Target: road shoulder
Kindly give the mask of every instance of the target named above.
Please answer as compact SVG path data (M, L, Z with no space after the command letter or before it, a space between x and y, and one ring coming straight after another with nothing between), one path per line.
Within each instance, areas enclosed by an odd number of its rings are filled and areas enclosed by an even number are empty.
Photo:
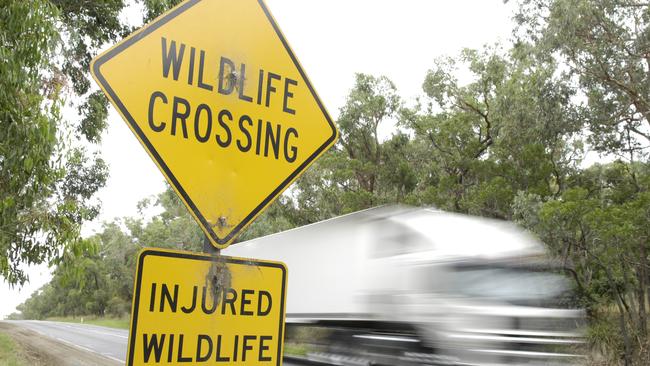
M0 321L0 333L6 334L11 337L14 341L22 350L27 362L26 364L40 366L67 366L86 365L113 366L121 364L93 352L84 350L73 345L43 335L10 322Z

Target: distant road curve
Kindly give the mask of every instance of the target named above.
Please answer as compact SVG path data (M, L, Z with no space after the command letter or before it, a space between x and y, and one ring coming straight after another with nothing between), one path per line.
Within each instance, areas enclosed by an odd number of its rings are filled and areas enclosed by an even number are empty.
M99 355L104 357L118 365L125 365L128 336L128 331L124 330L92 325L84 324L44 321L24 320L26 321L4 321L4 322L31 330L40 334L81 350ZM283 365L288 366L298 366L304 364L293 361L284 360Z

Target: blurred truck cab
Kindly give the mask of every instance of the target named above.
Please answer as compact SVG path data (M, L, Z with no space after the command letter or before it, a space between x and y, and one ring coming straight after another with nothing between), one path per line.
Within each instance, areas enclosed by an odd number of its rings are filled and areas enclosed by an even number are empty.
M288 266L287 330L310 328L319 329L324 338L312 340L306 352L307 358L335 365L553 365L576 363L580 359L576 351L581 343L581 328L584 321L584 311L571 308L571 284L562 272L555 269L542 244L522 229L511 223L429 209L391 206L366 210L233 245L223 251L224 255L283 261Z

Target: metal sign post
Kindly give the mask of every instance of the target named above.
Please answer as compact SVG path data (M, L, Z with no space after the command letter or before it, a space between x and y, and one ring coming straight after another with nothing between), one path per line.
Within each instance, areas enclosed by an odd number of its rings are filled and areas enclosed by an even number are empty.
M220 256L220 249L227 247L242 231L318 158L336 142L338 131L263 0L186 0L93 59L90 73L153 160L206 235L203 251L208 254L145 249L140 253L135 285L127 365L212 362L227 364L282 365L286 279L286 268L281 263Z

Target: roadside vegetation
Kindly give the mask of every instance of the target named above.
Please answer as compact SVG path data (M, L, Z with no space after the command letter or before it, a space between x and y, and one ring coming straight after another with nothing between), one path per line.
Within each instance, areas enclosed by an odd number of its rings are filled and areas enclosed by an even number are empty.
M650 4L633 0L518 0L512 42L508 46L489 45L481 49L471 49L433 61L430 70L423 76L422 95L416 103L404 101L393 83L386 77L359 73L337 118L341 140L295 184L291 195L281 197L238 240L245 240L381 204L401 203L514 221L538 235L573 280L577 299L569 305L586 308L590 322L588 336L592 365L650 365L648 333L650 223ZM31 207L46 198L31 198L19 204L7 201L23 191L2 191L0 203L0 244L5 254L1 275L16 284L25 278L17 269L22 262L41 262L56 257L54 279L18 308L26 319L97 317L127 318L130 310L136 256L141 247L154 246L198 251L202 248L202 232L170 189L141 203L142 209L158 205L163 212L147 222L143 217L127 217L107 223L99 234L82 239L77 236L80 223L93 215L72 213L64 222L78 231L59 231L58 221L43 229ZM83 6L122 8L122 1L107 0L80 4L77 9L64 6L67 2L42 0L35 3L56 11L39 21L75 19L90 27L100 23L100 18L74 18L75 12L90 11ZM82 207L101 181L94 172L95 179L77 175L71 182L80 189L90 184L91 190L63 195L73 207ZM144 19L151 19L176 1L146 0ZM9 108L24 124L31 119L8 107L16 99L0 100L3 125ZM45 243L24 240L40 238L43 231L56 233L58 241L46 242L47 256L40 251ZM94 27L97 43L116 39L115 31ZM15 222L15 216L36 221L28 233ZM9 1L16 10L13 17L29 17L29 13L19 12L22 1ZM22 28L0 28L14 38L18 39ZM13 174L4 163L0 167L0 181ZM91 111L105 113L106 102L98 96L100 103ZM3 85L0 89L18 93L22 85ZM24 169L31 164L23 154L16 161ZM388 138L381 138L379 132L388 126L393 132ZM0 133L0 144L17 144ZM117 22L117 12L99 12ZM43 101L42 89L27 89ZM38 53L36 68L47 58ZM11 207L22 207L21 215L14 215ZM461 82L460 75L471 74L470 81ZM11 162L2 148L0 154L4 162ZM31 109L40 114L39 101ZM29 82L38 82L37 72Z
M13 340L13 339L6 334L0 332L0 366L25 366L29 364L22 356L22 352L17 344Z
M129 322L129 318L122 318L100 317L90 315L92 316L70 317L51 317L44 320L50 321L65 322L70 323L87 324L101 326L120 329L129 329L130 324Z

